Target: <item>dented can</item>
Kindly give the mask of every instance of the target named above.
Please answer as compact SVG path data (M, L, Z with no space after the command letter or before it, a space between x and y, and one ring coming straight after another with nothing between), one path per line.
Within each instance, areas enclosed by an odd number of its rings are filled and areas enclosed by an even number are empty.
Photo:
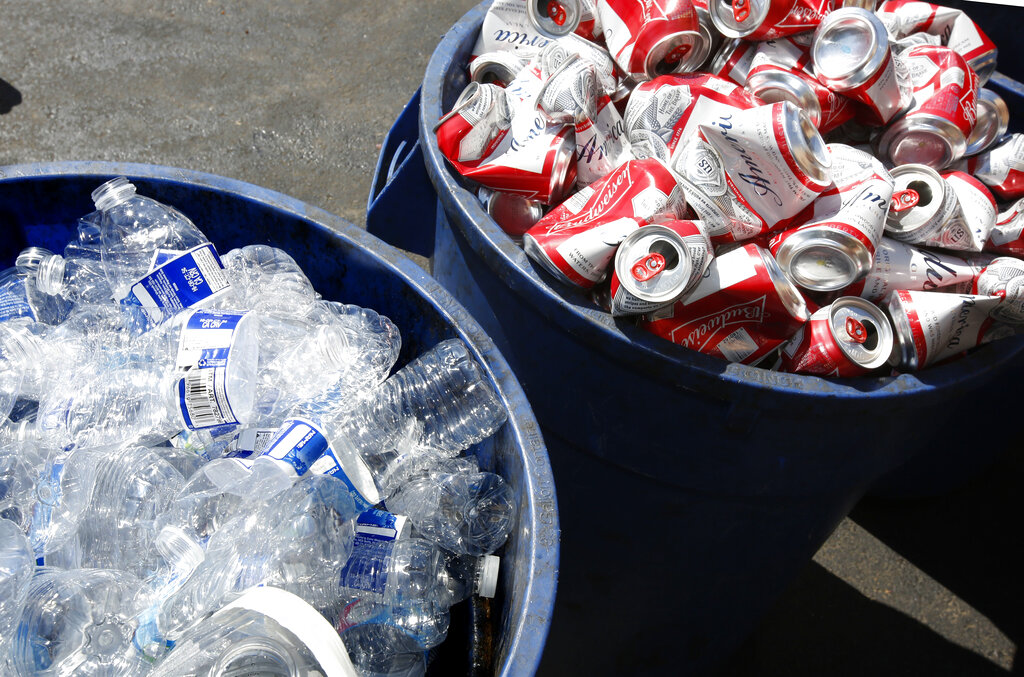
M497 191L481 186L478 190L477 196L489 216L508 234L517 242L521 242L523 234L539 221L544 216L544 207L540 202L512 193Z
M1024 199L1020 199L1004 211L997 215L997 223L993 228L984 249L988 251L1000 253L1018 257L1024 257Z
M858 297L842 297L814 312L806 324L780 349L781 369L786 372L838 377L853 377L863 375L886 365L892 354L895 340L892 325L882 309Z
M980 273L973 286L971 293L999 298L1000 302L990 313L991 317L1006 324L1017 326L1024 325L1024 261L1011 257L998 257L990 262Z
M955 356L969 349L1008 334L1005 327L998 327L989 314L1001 302L998 297L903 290L898 290L891 293L886 303L897 338L897 349L894 353L893 365L908 370L917 370Z
M526 64L522 58L511 52L499 51L482 54L469 63L470 80L482 84L493 84L501 87L505 87L512 82Z
M449 113L438 122L434 129L441 152L452 162L467 165L484 160L502 141L511 127L512 115L504 89L492 84L481 84L473 82L465 88Z
M744 38L751 41L768 40L806 32L814 29L825 16L842 5L842 0L709 0L709 12L716 27L727 38Z
M751 364L760 360L791 337L810 317L806 302L766 250L749 242L714 258L703 278L691 292L675 303L644 318L640 326L679 345L732 362Z
M910 104L910 93L897 77L896 68L885 27L874 13L857 7L844 7L829 14L816 29L810 51L815 75L828 88L863 104L869 110L871 121L877 124L886 124Z
M988 149L1007 133L1009 122L1009 111L1006 103L998 94L991 90L983 88L979 91L977 102L977 113L975 125L967 141L966 156L976 155Z
M984 153L968 159L967 171L979 179L1002 200L1014 200L1024 196L1024 134L1014 133L1009 140Z
M622 242L616 252L610 282L610 311L612 315L635 315L650 312L673 303L696 285L712 260L713 252L710 240L700 221L686 221L672 220L661 223L646 225L628 235Z
M594 0L527 0L526 5L527 14L532 26L542 34L551 38L558 38L575 33L589 40L598 39L602 33Z
M942 177L952 189L957 198L958 208L954 216L944 229L943 244L946 248L980 252L988 240L997 218L997 207L994 197L987 187L974 177L961 171L943 172Z
M724 40L711 60L708 69L712 74L731 81L745 87L750 68L757 51L757 43L750 42L739 38Z
M649 80L662 75L692 70L699 66L700 46L699 19L691 0L597 0L597 6L605 42L609 51L623 72L639 81Z
M951 186L931 167L918 164L909 164L896 167L891 171L894 181L893 197L886 221L885 234L894 239L906 242L938 244L942 242L942 232L944 227L956 214L958 208L956 195Z
M541 33L531 21L527 13L527 7L523 0L493 0L484 17L479 35L471 53L471 60L484 54L500 51L512 52L525 60L529 59L550 43L552 38Z

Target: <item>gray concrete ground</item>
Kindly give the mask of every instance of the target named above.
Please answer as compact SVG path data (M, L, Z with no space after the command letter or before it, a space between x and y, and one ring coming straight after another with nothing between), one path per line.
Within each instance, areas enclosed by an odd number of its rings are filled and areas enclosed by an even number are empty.
M40 161L115 160L175 166L233 177L285 193L362 224L372 172L383 136L418 85L431 52L445 30L474 4L474 0L359 2L353 0L216 2L201 0L142 3L125 0L0 1L0 165ZM1015 656L1024 634L1024 603L1019 554L1022 545L1020 485L1024 472L1020 449L1013 449L994 469L955 494L940 499L898 504L863 502L829 540L735 658L723 670L723 675L978 675L1024 672L1024 660Z

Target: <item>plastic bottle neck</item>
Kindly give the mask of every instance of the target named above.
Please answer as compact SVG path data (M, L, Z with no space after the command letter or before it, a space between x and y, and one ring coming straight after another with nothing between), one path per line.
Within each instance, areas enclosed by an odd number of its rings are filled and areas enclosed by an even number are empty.
M38 290L47 295L57 295L65 288L66 260L60 255L50 255L39 261L36 271L36 285Z
M16 260L16 267L19 273L26 275L30 274L38 268L42 261L54 255L50 250L40 247L30 247L21 251Z
M93 191L91 196L97 209L102 211L106 211L121 203L125 202L136 194L136 187L132 184L124 177L118 177L103 184Z

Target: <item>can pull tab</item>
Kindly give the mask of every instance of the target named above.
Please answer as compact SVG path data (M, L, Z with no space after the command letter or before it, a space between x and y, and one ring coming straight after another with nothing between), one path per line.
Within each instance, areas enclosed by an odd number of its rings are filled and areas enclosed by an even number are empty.
M684 43L674 48L664 59L665 63L672 65L679 63L689 53L692 48L692 45L688 43Z
M561 26L565 24L567 18L567 14L564 7L556 0L550 0L546 6L548 16L556 25Z
M631 274L637 281L644 282L648 281L656 276L666 268L666 260L663 255L656 253L649 253L649 254L635 262L631 269Z
M846 320L845 329L850 339L855 343L862 344L866 342L867 338L867 331L863 324L857 319L849 316Z
M733 0L733 13L735 21L741 23L747 20L750 15L750 4L749 0Z
M892 197L890 209L895 212L902 212L912 208L918 204L920 200L920 194L915 190L909 188L904 190L895 192Z

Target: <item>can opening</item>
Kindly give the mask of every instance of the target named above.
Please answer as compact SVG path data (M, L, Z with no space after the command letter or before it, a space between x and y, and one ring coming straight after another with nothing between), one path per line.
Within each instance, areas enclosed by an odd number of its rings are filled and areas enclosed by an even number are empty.
M863 340L860 340L860 337L855 337L855 341L861 344L867 351L873 351L878 347L879 337L879 331L875 323L868 319L860 319L859 323L863 329Z
M551 19L556 25L561 26L565 24L567 17L567 13L565 8L561 3L556 0L538 0L537 4L540 15Z
M679 264L679 255L677 250L671 243L666 240L656 240L649 246L649 253L661 255L665 261L664 270L672 270Z
M917 180L919 181L912 181L907 185L907 189L915 191L917 194L918 198L916 206L926 206L931 202L933 195L930 184L924 181Z

